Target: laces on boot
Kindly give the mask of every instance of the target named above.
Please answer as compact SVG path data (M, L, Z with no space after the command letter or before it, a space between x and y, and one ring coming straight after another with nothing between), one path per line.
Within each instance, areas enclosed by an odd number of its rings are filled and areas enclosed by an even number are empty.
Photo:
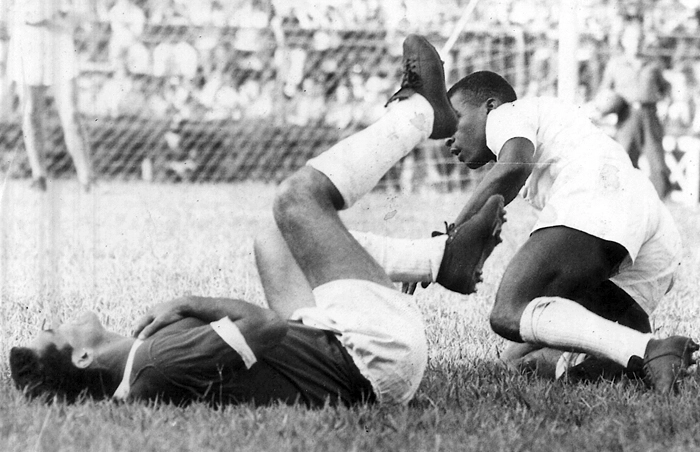
M449 223L445 221L444 224L445 228L445 232L439 231L432 231L431 237L434 237L444 235L451 235L456 227L455 223ZM402 283L401 288L402 292L410 295L414 294L418 284L419 283ZM427 288L431 283L429 282L421 282L420 284L423 289Z
M432 231L431 236L432 237L434 237L442 235L451 235L453 231L454 231L456 227L455 223L449 223L445 221L444 224L445 228L445 232L439 231Z
M423 82L417 71L416 64L416 60L412 59L407 59L404 64L401 85L402 88L414 88L422 86Z

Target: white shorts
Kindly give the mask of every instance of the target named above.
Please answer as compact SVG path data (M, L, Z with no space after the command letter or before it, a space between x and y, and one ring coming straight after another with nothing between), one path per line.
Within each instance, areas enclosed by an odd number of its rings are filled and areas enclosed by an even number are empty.
M52 31L45 27L27 26L15 26L12 31L8 59L8 73L11 80L16 82L20 86L51 86L57 83L74 79L79 73L75 47L73 38L68 32Z
M404 404L411 400L419 386L427 364L427 343L422 317L411 296L373 282L361 280L337 280L318 286L313 292L318 306L298 309L291 318L310 326L335 332L361 373L369 380L380 403Z
M670 288L675 270L679 267L682 250L680 235L670 214L659 198L648 177L638 170L615 166L602 161L599 167L578 165L563 169L552 187L550 196L539 215L533 230L556 226L566 226L621 245L627 250L628 255L621 265L618 274L610 279L628 293L649 313L655 309L663 296Z

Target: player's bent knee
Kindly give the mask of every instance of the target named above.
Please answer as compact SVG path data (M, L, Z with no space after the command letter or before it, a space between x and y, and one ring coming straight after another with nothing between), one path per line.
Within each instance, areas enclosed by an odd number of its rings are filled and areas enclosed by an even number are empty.
M522 310L503 302L496 301L490 315L489 320L491 328L496 334L509 340L519 342L522 340L519 333L520 325L520 319Z
M316 197L316 188L311 174L304 167L287 178L278 186L273 203L273 212L275 219L278 223L291 220L298 215L304 215L304 211Z
M519 339L519 333L518 329L514 329L511 322L506 318L502 316L497 313L492 312L489 318L490 325L492 330L500 336L509 340L518 341Z
M273 212L278 223L286 219L290 219L297 215L307 216L309 209L316 207L324 209L338 210L343 204L343 198L330 180L322 173L311 167L305 166L282 182L277 190L273 206Z

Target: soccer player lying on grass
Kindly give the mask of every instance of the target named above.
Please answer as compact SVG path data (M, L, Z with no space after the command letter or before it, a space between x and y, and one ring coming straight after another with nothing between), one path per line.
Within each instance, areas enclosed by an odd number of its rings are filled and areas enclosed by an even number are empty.
M517 100L512 87L496 73L484 71L468 75L451 88L448 95L459 116L458 130L446 143L452 153L473 169L495 161L457 218L457 223L471 217L495 194L501 194L508 204L520 193L539 213L531 235L512 259L504 272L490 317L491 328L502 337L520 344L511 346L502 357L515 367L551 363L551 349L584 353L580 355L564 354L558 363L559 373L571 371L572 375L601 374L603 369L633 372L642 377L649 386L662 393L675 391L698 346L689 337L677 336L660 339L651 334L648 316L672 286L674 272L680 263L681 240L671 216L646 176L633 167L622 147L594 125L574 106L554 98L530 98Z
M491 318L494 331L513 342L500 357L514 368L537 370L551 376L590 379L627 374L643 377L646 383L662 393L674 390L698 345L682 335L659 340L652 335L648 316L670 288L681 255L680 238L670 215L643 174L634 168L620 146L573 107L550 98L517 100L515 92L503 78L491 72L479 72L462 79L448 94L459 115L457 131L445 142L452 152L471 168L478 168L492 161L498 161L457 218L449 235L412 243L372 235L355 236L396 281L436 281L452 291L471 294L480 274L453 271L458 268L481 269L481 265L465 266L460 263L460 251L470 246L453 246L464 239L459 227L497 193L510 203L519 192L541 213L529 239L509 264L498 291ZM347 205L353 198L353 187L376 182L389 163L418 143L409 127L390 131L375 124L371 135L359 134L345 144L355 149L377 149L372 180L368 171L347 171L347 179L333 179ZM313 304L309 289L303 290L294 260L284 252L285 242L271 234L265 249L259 245L256 250L259 261L274 255L276 264L264 266L272 273L261 274L271 306L290 295L290 286L299 292L291 298L290 309ZM408 97L396 106L414 108L414 124L431 115L411 92L428 93L438 81L417 69L428 58L412 57L411 45L404 46L405 72L403 89L393 97ZM360 165L370 152L347 159L329 160L330 152L310 162L313 167L326 168L325 174ZM454 113L451 107L432 101L434 128L450 129Z
M445 138L452 134L457 122L447 99L441 63L434 49L422 37L410 36L404 44L406 76L428 81L429 91L400 89L385 116L369 128L337 144L280 184L273 207L275 221L286 246L281 249L297 262L300 280L308 281L295 290L296 282L290 281L290 300L295 304L294 293L308 290L313 296L312 303L295 308L288 322L277 313L239 300L188 296L158 305L135 323L136 339L105 330L94 313L87 313L53 330L41 331L29 347L12 348L9 361L13 380L30 397L48 397L74 401L83 393L93 398L156 400L181 404L196 401L215 403L303 403L309 406L374 402L402 404L414 396L427 364L427 345L421 316L411 297L395 289L388 275L342 224L337 209L349 206L372 188L382 175L377 168L378 161L387 169L426 137ZM494 196L471 218L460 227L460 237L477 237L473 242L463 239L453 241L465 245L458 260L464 279L470 280L498 241L503 214L503 197ZM433 109L452 113L451 120L434 121ZM285 296L271 300L270 305L284 311ZM257 261L261 274L271 274L266 268L269 258ZM269 288L264 277L265 293L274 293L279 287ZM264 239L255 248L264 249Z

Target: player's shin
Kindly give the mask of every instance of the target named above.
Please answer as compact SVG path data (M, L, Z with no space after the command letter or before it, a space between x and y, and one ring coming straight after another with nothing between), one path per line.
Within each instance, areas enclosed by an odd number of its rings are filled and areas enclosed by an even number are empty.
M520 322L520 337L525 341L565 350L580 351L610 359L626 368L633 356L644 357L647 344L653 335L641 333L603 318L589 311L574 301L559 297L539 297L531 301L524 310Z
M435 282L441 263L444 252L447 235L438 236L426 239L402 239L387 237L365 232L351 231L353 236L383 268L393 282Z
M326 175L333 183L344 198L344 208L348 208L364 195L374 188L384 174L394 165L430 135L433 125L433 111L428 101L420 95L413 95L407 99L391 103L386 113L375 123L365 129L342 140L325 152L306 163Z

